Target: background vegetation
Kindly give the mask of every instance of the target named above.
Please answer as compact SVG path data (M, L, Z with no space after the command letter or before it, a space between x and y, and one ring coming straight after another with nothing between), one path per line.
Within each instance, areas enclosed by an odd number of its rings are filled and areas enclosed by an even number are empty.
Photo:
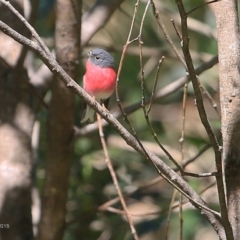
M134 235L128 223L105 160L106 156L98 132L98 123L89 125L81 125L82 99L61 81L57 71L53 74L47 69L38 53L30 51L8 38L1 32L0 38L1 78L2 101L1 106L0 144L1 194L1 205L0 224L9 224L10 228L4 227L0 228L2 239L34 239L62 239L66 240L85 239L113 240L132 239L197 239L229 239L221 231L215 231L206 216L197 209L167 181L162 178L161 168L158 172L150 160L129 146L111 124L103 124L107 149L138 236ZM110 111L128 131L138 138L145 147L155 154L165 163L179 173L192 188L205 202L208 208L219 211L219 201L215 175L216 169L216 154L211 146L212 142L200 119L197 107L195 91L191 83L187 84L189 73L182 52L183 41L182 37L183 31L178 5L173 1L102 1L55 1L51 0L30 1L28 6L17 0L10 2L28 19L63 69L81 86L84 73L85 59L80 54L96 47L107 49L115 57L119 80L116 95L111 96ZM219 106L219 92L217 46L214 6L220 3L205 4L204 0L191 1L185 0L184 6L188 16L188 31L192 61L197 73L206 114L218 141L223 144L220 136L221 120ZM34 42L40 41L24 25L18 26L21 22L7 6L0 1L0 20L27 37L32 36ZM121 114L120 105L127 114L127 119ZM144 112L150 105L151 109L147 117ZM12 170L5 170L10 169L20 169L18 175ZM57 70L49 65L51 72ZM17 213L12 215L14 208ZM177 167L171 159L177 162ZM81 24L81 11L83 15ZM183 169L180 173L179 166Z

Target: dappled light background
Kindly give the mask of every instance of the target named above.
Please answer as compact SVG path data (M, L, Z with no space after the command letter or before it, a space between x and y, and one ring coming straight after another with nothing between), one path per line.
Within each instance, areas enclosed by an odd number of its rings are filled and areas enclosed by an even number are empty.
M96 47L107 49L115 58L117 71L122 53L127 40L135 11L136 17L131 34L130 41L136 39L127 47L118 83L118 93L121 105L125 108L138 104L137 110L128 112L128 119L139 138L147 148L156 154L174 169L176 168L156 142L146 121L141 104L143 98L141 84L144 80L144 99L149 100L152 95L156 80L155 96L161 96L154 100L149 116L149 120L160 142L180 165L184 164L186 172L197 173L207 173L215 171L213 152L209 145L208 138L199 117L195 102L193 89L190 82L187 89L185 124L183 129L183 103L184 85L175 89L173 84L178 82L181 78L186 76L185 68L173 51L166 39L153 13L151 4L147 8L147 1L141 0L136 11L135 0L124 1L104 27L96 33L82 51L86 52ZM121 205L105 162L105 158L96 125L85 126L80 124L82 100L76 97L75 118L76 127L80 132L75 142L69 181L66 221L67 225L64 236L64 240L86 239L113 240L133 239L129 227L123 212ZM124 142L121 137L107 124L104 129L108 150L122 190L125 196L128 207L141 240L152 239L165 239L173 240L177 239L179 232L179 193L175 192L172 186L162 179L148 160L143 158ZM211 4L200 7L190 14L188 19L191 51L193 62L196 68L211 60L217 53L215 22ZM46 144L46 121L48 114L47 108L41 107L34 129L35 144L34 149L34 184L41 195L45 174ZM183 240L219 239L206 219L183 197ZM35 25L38 32L50 49L54 49L54 0L41 0ZM162 1L156 0L155 4L161 18L175 46L181 54L181 44L177 32L180 28L180 19L175 1ZM213 209L218 210L217 194L214 177L199 178L186 176L184 178L209 205ZM211 68L199 75L199 80L217 106L219 101L218 87L217 64ZM220 117L207 96L203 94L207 114L215 132L219 135L220 127ZM193 1L188 0L183 2L188 11L206 2L202 0ZM110 101L110 112L116 114L120 111L114 94ZM81 66L79 70L79 78L75 79L81 86L84 73L85 58L80 58ZM30 58L34 61L33 71L37 71L43 63L32 53ZM83 1L83 16L90 9L95 1ZM139 38L142 42L142 50L144 79L141 72ZM51 91L48 90L43 100L48 104L51 98ZM122 116L118 119L126 128L131 129ZM157 80L156 76L159 61L164 56ZM141 36L139 36L143 16L145 9L147 13L143 23ZM167 86L174 88L171 94L167 94ZM181 150L181 142L182 132L184 132L183 150ZM192 161L186 164L192 157Z

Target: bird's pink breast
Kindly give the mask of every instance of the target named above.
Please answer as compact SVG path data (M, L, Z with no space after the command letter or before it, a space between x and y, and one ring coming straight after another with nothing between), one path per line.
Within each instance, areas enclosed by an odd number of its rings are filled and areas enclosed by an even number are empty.
M99 66L91 64L88 60L86 66L86 72L84 78L84 89L90 94L96 97L97 98L105 99L109 97L110 97L114 90L116 85L116 74L113 68L103 68Z

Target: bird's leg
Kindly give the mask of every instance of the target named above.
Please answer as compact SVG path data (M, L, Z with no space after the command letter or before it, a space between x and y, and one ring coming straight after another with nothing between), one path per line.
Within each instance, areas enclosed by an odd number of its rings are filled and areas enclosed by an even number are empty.
M102 106L104 110L108 110L107 109L104 104L103 102L102 105Z
M103 100L101 100L101 104L103 108L107 111L108 111L108 107L110 98Z

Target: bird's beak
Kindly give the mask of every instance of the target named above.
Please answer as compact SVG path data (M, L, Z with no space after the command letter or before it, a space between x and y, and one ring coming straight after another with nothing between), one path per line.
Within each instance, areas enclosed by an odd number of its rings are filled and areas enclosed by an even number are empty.
M92 55L92 51L90 51L87 53L83 52L82 55L82 57L87 58L91 57Z
M92 56L92 51L89 51L87 54L87 56L88 58Z

